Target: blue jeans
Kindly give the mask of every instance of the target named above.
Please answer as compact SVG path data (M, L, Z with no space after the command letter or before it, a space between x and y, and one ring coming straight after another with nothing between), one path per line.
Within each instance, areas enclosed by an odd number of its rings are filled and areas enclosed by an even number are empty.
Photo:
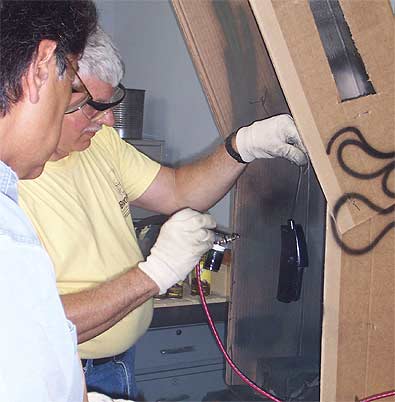
M88 359L83 365L86 381L88 391L95 391L104 394L113 398L131 399L133 400L137 398L138 394L137 386L134 373L135 353L135 345L121 355L114 357L108 362L97 365L93 364L94 360Z

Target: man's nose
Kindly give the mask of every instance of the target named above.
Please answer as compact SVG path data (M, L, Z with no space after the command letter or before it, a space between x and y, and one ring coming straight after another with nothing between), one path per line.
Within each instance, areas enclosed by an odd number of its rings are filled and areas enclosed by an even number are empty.
M109 110L104 114L102 115L98 121L99 124L103 124L110 127L114 126L115 122L115 119L114 115L113 110Z

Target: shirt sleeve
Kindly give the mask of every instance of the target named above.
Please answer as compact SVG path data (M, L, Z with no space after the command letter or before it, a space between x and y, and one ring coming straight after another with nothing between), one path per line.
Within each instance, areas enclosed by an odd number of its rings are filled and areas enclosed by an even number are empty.
M128 196L129 201L132 201L140 197L149 187L157 175L160 169L160 164L154 161L131 145L121 139L115 129L103 126L103 134L106 134L101 138L106 138L114 153L113 157L119 169L124 189Z

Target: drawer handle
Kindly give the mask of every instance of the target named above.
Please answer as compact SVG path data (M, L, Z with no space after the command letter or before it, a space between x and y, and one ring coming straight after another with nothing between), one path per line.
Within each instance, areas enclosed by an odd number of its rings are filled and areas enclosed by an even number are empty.
M161 355L176 354L190 352L195 351L195 347L193 346L186 346L184 347L168 349L164 349L160 350Z

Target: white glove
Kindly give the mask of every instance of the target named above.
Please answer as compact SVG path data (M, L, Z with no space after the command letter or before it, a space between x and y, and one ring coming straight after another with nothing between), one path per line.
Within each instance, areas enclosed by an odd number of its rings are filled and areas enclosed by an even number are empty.
M236 138L236 144L238 152L245 162L250 162L257 158L266 158L283 157L298 165L307 164L306 151L300 139L297 129L291 116L286 114L283 114L263 120L255 122L249 126L240 128L237 133Z
M157 284L160 289L159 295L165 293L167 289L179 281L184 279L198 262L201 256L213 246L214 238L214 232L207 229L213 229L216 225L215 221L210 215L201 213L188 208L175 213L162 227L156 242L152 248L150 254L145 261L138 264L139 268L149 276Z
M89 392L88 395L88 401L91 402L134 402L130 400L119 399L115 399L115 400L103 394L102 394L95 392Z

